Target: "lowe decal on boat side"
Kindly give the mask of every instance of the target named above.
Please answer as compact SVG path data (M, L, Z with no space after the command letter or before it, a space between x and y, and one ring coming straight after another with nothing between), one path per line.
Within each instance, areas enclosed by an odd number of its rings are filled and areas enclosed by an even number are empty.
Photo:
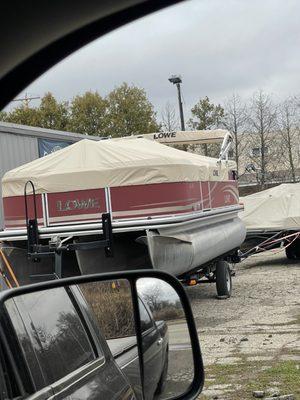
M64 201L57 201L56 206L57 211L64 212L62 211L80 210L95 209L99 209L100 207L100 203L99 199L93 198L89 198L87 199L77 199Z

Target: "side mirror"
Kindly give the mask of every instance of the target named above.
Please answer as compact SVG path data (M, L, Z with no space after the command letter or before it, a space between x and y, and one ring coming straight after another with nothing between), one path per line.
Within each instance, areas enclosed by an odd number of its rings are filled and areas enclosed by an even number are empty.
M204 378L202 359L197 333L189 301L181 284L177 279L166 273L150 270L110 273L58 280L4 291L0 294L1 346L4 354L2 358L7 365L2 366L4 371L11 371L6 380L7 398L11 394L15 397L41 393L43 400L58 395L60 399L71 398L93 399L104 398L149 400L160 399L195 399L202 389Z

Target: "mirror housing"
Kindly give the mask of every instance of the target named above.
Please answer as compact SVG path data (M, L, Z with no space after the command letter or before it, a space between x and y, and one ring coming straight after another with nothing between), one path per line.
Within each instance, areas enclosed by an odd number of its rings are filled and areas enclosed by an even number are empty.
M154 281L161 281L162 287L169 285L171 290L178 298L182 308L179 313L181 320L184 316L189 337L191 357L193 361L194 371L193 378L184 392L168 398L184 399L188 400L195 399L201 391L204 383L204 371L197 330L189 300L183 287L179 281L171 275L162 271L152 270L130 271L99 274L67 278L25 286L15 289L6 290L0 293L0 316L1 326L0 337L4 350L13 370L18 370L18 361L16 353L17 343L20 339L12 322L13 307L20 301L23 305L26 295L37 296L43 295L46 300L48 295L55 295L55 289L62 288L70 289L74 286L81 288L94 283L101 283L104 285L111 285L115 289L115 282L123 281L127 281L126 285L131 295L133 315L136 332L136 340L138 351L138 361L142 386L143 395L135 393L138 398L153 399L152 394L149 396L145 391L145 383L149 378L149 368L146 368L147 362L145 359L145 334L142 319L141 303L143 303L151 315L150 307L142 297L140 288L142 287L141 282ZM26 386L30 387L30 383L32 371L28 371L28 376L16 376L16 385L20 385L20 390L28 393ZM166 318L166 311L157 313L160 319ZM44 338L50 343L57 339L49 338L51 339ZM170 319L174 314L174 310L169 311ZM162 339L158 339L157 345L161 345ZM65 329L65 332L69 332L73 329ZM77 340L83 345L82 341L79 337ZM81 394L82 398L86 398L85 394ZM164 301L164 304L172 304L168 302ZM160 323L167 324L163 321L159 321ZM172 302L178 304L178 300ZM49 319L51 319L51 313L49 313ZM29 323L32 323L31 318Z

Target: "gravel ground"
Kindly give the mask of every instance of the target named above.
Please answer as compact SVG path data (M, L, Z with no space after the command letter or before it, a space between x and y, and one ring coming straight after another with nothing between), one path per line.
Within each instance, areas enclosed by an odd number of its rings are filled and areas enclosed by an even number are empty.
M231 299L221 300L216 299L215 285L211 284L188 288L187 292L191 300L199 334L204 362L207 372L207 379L202 398L217 396L230 399L236 397L231 393L235 389L240 389L240 383L235 374L233 373L231 382L218 384L218 377L215 371L222 372L222 367L231 366L232 372L235 365L248 367L248 374L252 365L263 370L273 365L292 363L298 369L300 386L300 263L290 262L283 253L273 254L269 252L258 256L253 256L236 267L236 276L233 280L233 293ZM285 391L281 381L273 384L280 387L281 391ZM240 379L244 384L246 380ZM255 379L259 379L259 373Z
M251 356L252 353L261 351L265 354L267 349L273 358L277 352L281 352L286 348L300 349L299 335L300 323L300 264L291 263L282 254L274 255L267 253L266 255L254 256L238 265L236 269L236 275L233 279L233 293L231 298L226 300L217 300L215 290L215 285L211 284L188 288L188 293L191 300L201 342L205 365L221 361L224 357L228 362L232 353L236 357L240 353Z
M281 378L284 382L272 381L270 391L280 389L282 393L298 387L292 385L295 372L300 382L300 263L292 262L286 259L284 253L274 255L268 252L258 256L253 256L236 267L236 275L233 279L233 293L231 299L223 300L216 299L215 284L204 284L186 289L191 300L198 329L206 372L206 380L205 389L201 398L212 398L216 395L220 399L248 398L249 393L243 392L243 385L249 387L248 383L257 380L257 391L263 379L262 371L280 366L291 367L291 371L287 372L292 382L288 387L288 377ZM254 374L255 370L261 373L261 380L258 374ZM233 394L240 392L242 397ZM296 392L295 398L300 398ZM218 374L222 374L222 380Z

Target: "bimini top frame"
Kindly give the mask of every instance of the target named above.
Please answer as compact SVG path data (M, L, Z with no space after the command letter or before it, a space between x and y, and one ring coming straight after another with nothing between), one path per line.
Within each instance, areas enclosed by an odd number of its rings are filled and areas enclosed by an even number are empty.
M233 138L229 131L221 129L216 129L214 130L207 130L185 131L160 132L123 137L122 139L131 139L142 138L152 140L164 144L168 145L209 144L221 144L221 148L219 156L219 161L224 159L228 160L228 154L232 144Z

